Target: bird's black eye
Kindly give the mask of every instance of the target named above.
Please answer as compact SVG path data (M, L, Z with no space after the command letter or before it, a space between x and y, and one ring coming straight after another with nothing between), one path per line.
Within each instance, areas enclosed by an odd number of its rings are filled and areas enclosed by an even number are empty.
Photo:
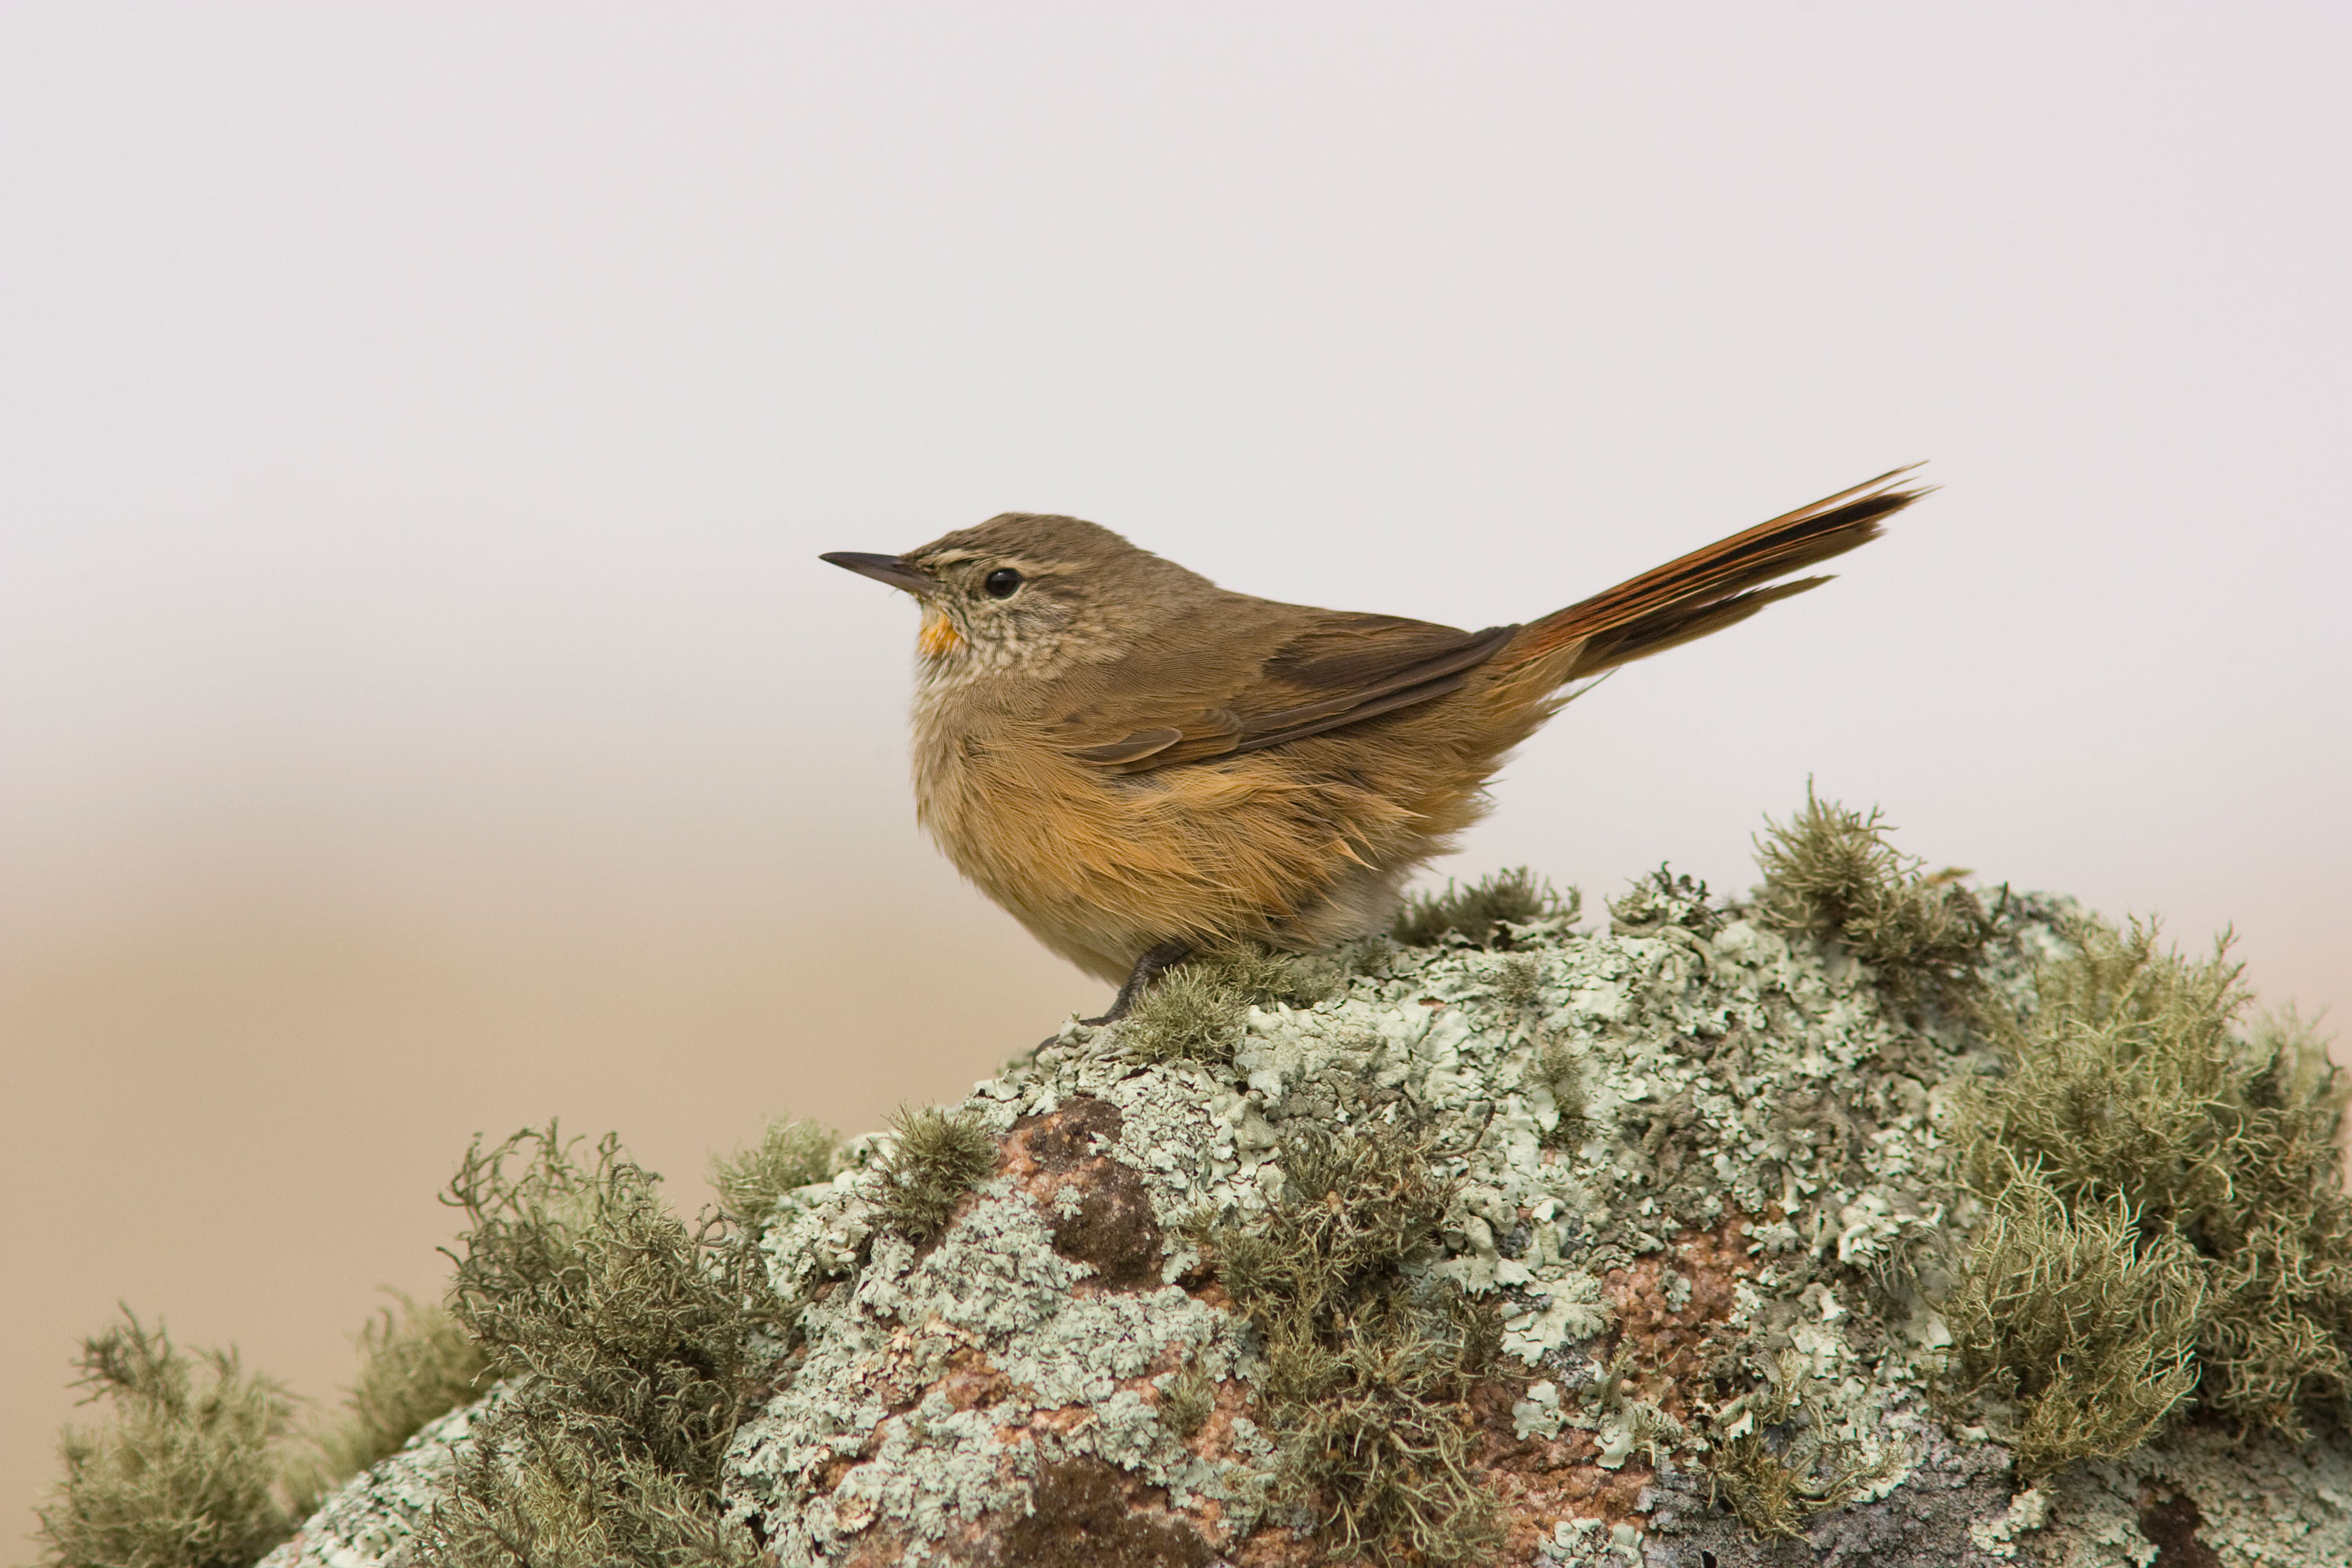
M982 585L986 593L995 598L1003 599L1011 596L1024 580L1018 571L1009 567L1002 567L992 572L984 578Z

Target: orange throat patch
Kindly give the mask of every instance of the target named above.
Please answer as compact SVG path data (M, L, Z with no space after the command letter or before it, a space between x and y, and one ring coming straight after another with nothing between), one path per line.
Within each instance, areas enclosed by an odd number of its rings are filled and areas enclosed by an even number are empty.
M952 622L945 614L934 609L927 609L919 634L919 650L925 658L937 658L952 652L962 645L963 639Z

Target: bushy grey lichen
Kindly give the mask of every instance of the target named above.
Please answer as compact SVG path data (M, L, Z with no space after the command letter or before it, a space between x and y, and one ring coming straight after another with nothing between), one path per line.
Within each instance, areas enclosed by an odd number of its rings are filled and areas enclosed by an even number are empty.
M1484 948L1509 948L1515 940L1514 927L1575 920L1580 906L1580 893L1572 888L1564 895L1524 866L1496 872L1464 888L1449 880L1444 892L1410 895L1397 914L1389 933L1393 940L1406 946L1431 947L1457 943Z
M813 1121L779 1118L767 1121L758 1141L730 1156L712 1159L709 1174L723 1212L739 1224L763 1224L783 1194L824 1179L831 1173L839 1135Z
M2033 1008L1983 1010L2001 1070L1966 1084L1955 1103L1963 1134L1962 1175L1993 1212L1967 1282L1948 1310L1970 1384L1999 1381L2015 1395L2021 1463L2034 1473L2081 1457L2118 1458L2168 1414L2199 1408L2300 1437L2311 1423L2342 1426L2352 1407L2352 1199L2343 1187L2337 1143L2347 1088L2312 1033L2290 1018L2240 1027L2250 997L2222 948L2200 960L2163 950L2152 926L2118 927L2071 911L2053 930L2062 948L2036 970ZM2076 1408L2094 1384L2116 1391Z
M451 1184L450 1201L467 1215L450 1291L452 1310L505 1381L508 1396L461 1454L418 1550L426 1560L453 1568L595 1568L619 1561L667 1568L747 1568L758 1560L757 1543L719 1507L722 1458L789 1324L789 1308L772 1292L761 1260L734 1232L688 1229L658 1199L656 1178L625 1157L610 1136L582 1159L552 1125L469 1152Z
M93 1431L68 1429L60 1444L67 1472L54 1500L39 1513L45 1560L59 1568L242 1568L285 1536L291 1526L283 1476L284 1447L295 1429L293 1399L280 1385L245 1371L234 1352L187 1353L159 1326L152 1331L126 1310L124 1321L84 1342L80 1384L112 1405L113 1422Z
M1815 1517L1854 1502L1908 1463L1910 1456L1898 1447L1861 1443L1832 1429L1810 1385L1818 1386L1794 1352L1782 1352L1777 1367L1769 1368L1766 1385L1713 1415L1718 1435L1708 1458L1710 1501L1728 1509L1760 1540L1795 1539Z
M2036 1169L2020 1167L1999 1192L1969 1254L1960 1283L1941 1308L1956 1343L1955 1392L1963 1400L1990 1391L2015 1407L2006 1431L2022 1478L2033 1481L2082 1458L2119 1458L2145 1443L2198 1384L2195 1343L2204 1303L2203 1284L2186 1243L2168 1230L2143 1236L2140 1215L2119 1193L2099 1202L2068 1204Z
M1126 1050L1139 1061L1157 1062L1193 1059L1213 1062L1227 1060L1242 1035L1249 1008L1279 1003L1308 1006L1330 994L1339 983L1335 966L1326 958L1276 953L1255 945L1214 949L1192 956L1161 975L1136 1000L1121 1033Z
M994 1163L994 1143L983 1123L965 1111L924 1107L902 1110L891 1119L892 1140L878 1169L880 1180L876 1212L881 1224L921 1244L935 1239L947 1225L956 1209Z
M1349 1136L1292 1124L1276 1154L1286 1176L1286 1192L1249 1216L1198 1214L1186 1228L1258 1337L1265 1358L1259 1384L1269 1427L1277 1434L1276 1495L1315 1519L1318 1534L1337 1555L1374 1564L1483 1562L1500 1539L1494 1496L1474 1468L1472 1428L1461 1416L1476 1387L1490 1373L1500 1338L1496 1318L1450 1282L1413 1281L1410 1267L1430 1251L1454 1192L1432 1173L1434 1134L1405 1121L1362 1119Z
M1948 999L1971 986L1996 927L1979 898L1962 881L1968 873L1955 868L1927 874L1924 863L1894 848L1882 815L1875 807L1864 814L1817 797L1809 784L1805 805L1785 824L1769 823L1758 842L1758 863L1766 879L1754 907L1758 920L1781 931L1843 942L1870 964L1895 996L1907 1000L1932 993Z
M246 1372L234 1351L188 1353L133 1317L86 1342L80 1362L86 1384L112 1405L113 1421L93 1431L68 1430L61 1444L67 1472L52 1503L41 1511L44 1562L58 1568L240 1568L279 1542L340 1483L401 1449L426 1424L475 1397L483 1356L445 1311L394 1293L396 1300L357 1335L362 1368L340 1414L305 1431L293 1397L273 1381ZM421 1506L383 1543L406 1536L423 1512Z

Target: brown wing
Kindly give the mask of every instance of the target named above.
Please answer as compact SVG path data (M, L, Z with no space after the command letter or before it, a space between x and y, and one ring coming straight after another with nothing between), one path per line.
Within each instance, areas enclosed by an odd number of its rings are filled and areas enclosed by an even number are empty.
M1052 728L1074 756L1119 773L1134 773L1212 757L1240 754L1332 730L1444 695L1463 686L1469 671L1501 650L1520 629L1513 625L1470 632L1398 617L1312 611L1313 619L1279 643L1252 670L1244 670L1226 706L1156 716L1150 726L1125 725L1113 736L1099 711L1074 713ZM1134 701L1124 698L1120 708L1132 714Z

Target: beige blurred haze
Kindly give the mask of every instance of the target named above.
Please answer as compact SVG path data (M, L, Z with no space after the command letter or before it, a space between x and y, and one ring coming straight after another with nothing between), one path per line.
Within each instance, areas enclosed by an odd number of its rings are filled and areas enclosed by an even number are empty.
M2352 740L2342 463L2352 422L2352 13L2340 5L0 5L0 1141L6 1188L0 1555L26 1559L76 1340L126 1303L331 1399L379 1283L436 1293L451 1216L434 1200L469 1137L545 1120L621 1136L694 1207L704 1162L787 1111L863 1131L896 1104L950 1096L1103 994L956 880L914 828L900 737L914 616L902 599L815 562L820 549L898 550L1006 509L1076 511L1251 592L1475 626L1531 616L1790 506L1921 458L1942 489L1819 594L1603 683L1519 755L1452 874L1526 862L1598 898L1663 858L1732 891L1749 883L1748 834L1805 790L1885 805L1916 854L2123 912L2159 911L2186 943L2233 922L2263 996L2310 1012L2352 1000Z

